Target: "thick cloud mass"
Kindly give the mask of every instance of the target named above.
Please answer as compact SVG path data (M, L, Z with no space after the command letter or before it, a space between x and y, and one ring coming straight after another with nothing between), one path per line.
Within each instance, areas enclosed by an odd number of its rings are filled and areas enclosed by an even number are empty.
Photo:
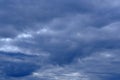
M68 0L12 0L0 0L0 80L18 80L19 77L22 80L119 80L120 78L120 50L120 35L119 37L120 31L120 1L118 0Z

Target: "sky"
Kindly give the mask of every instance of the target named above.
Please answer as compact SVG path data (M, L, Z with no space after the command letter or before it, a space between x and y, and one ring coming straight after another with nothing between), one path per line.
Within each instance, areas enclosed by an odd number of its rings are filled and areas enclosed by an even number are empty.
M119 37L120 31L120 0L0 0L0 80L58 80L120 80L120 35Z

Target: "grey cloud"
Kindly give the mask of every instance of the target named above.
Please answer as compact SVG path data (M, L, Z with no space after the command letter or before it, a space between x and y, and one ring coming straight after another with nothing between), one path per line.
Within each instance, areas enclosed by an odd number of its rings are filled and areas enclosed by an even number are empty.
M44 80L53 77L52 80L57 80L61 79L66 80L70 79L67 75L72 76L77 79L83 79L79 75L87 77L84 80L90 80L97 79L95 80L108 79L106 75L110 76L112 73L114 78L114 73L119 75L118 71L119 71L119 48L120 47L119 40L120 40L119 33L120 28L119 27L120 22L119 21L120 17L119 12L119 8L120 0L102 0L104 1L98 0L71 0L67 1L61 0L62 1L56 0L50 0L52 1L44 0L17 0L13 1L11 0L7 1L1 0L0 3L0 27L1 25L0 32L0 51L11 53L18 53L34 56L39 59L34 61L41 62L39 61L43 60L43 64L40 63L44 69L41 69L37 72L32 75L32 73L27 79L21 78L24 80L36 79L37 80L46 73L46 78L41 78ZM79 58L81 62L76 63ZM95 68L96 72L92 72ZM60 72L65 71L62 73ZM52 67L49 66L52 65Z

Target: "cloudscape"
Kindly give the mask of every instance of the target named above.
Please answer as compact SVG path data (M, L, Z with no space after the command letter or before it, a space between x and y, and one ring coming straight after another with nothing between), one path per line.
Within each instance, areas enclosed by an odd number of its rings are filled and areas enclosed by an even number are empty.
M0 80L120 80L120 22L120 0L0 0Z

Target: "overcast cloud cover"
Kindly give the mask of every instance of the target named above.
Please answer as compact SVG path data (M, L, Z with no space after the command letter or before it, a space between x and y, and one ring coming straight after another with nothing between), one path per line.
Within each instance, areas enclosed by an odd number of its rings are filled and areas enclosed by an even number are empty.
M120 22L120 0L0 0L0 80L120 80Z

